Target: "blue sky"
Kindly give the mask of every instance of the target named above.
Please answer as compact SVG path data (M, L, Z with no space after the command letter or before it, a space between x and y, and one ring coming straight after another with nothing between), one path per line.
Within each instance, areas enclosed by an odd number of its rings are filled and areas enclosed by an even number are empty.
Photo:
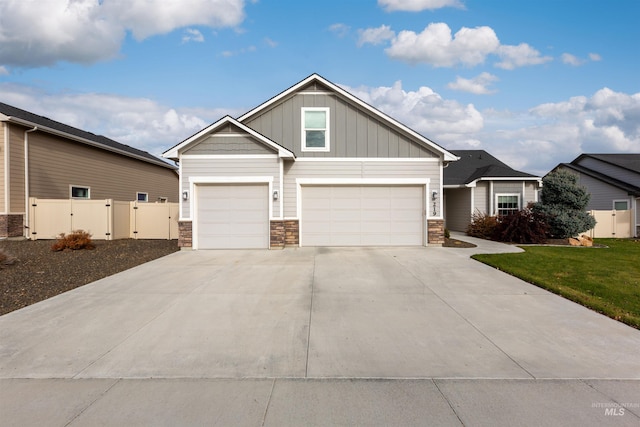
M341 86L448 149L485 149L515 168L542 175L558 163L570 161L582 152L640 152L640 1L634 0L593 1L589 0L377 0L307 1L175 0L0 0L0 101L106 136L157 155L224 115L240 115L315 72Z

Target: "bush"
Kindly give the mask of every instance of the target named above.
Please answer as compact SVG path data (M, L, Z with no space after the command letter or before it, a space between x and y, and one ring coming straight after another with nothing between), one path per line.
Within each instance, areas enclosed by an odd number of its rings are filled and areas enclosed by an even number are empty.
M494 239L496 235L498 224L497 218L478 211L472 215L472 221L467 228L466 232L469 236L487 239Z
M449 229L445 228L444 231L444 237L447 239L451 238L450 237L450 233Z
M549 228L545 215L538 212L534 212L531 204L526 208L518 211L512 214L499 218L496 233L496 239L504 242L523 243L545 243Z
M16 262L18 260L17 259L8 253L1 249L0 250L0 269L3 269L6 265L10 265Z
M82 230L74 230L71 234L65 235L65 233L60 234L57 241L52 245L51 249L54 251L73 250L90 249L96 248L91 239L91 234Z
M588 204L590 197L585 188L578 185L577 176L562 170L548 174L543 180L543 186L541 194L541 201L533 206L534 213L545 216L549 225L548 236L561 239L576 236L594 227L595 220L585 209Z

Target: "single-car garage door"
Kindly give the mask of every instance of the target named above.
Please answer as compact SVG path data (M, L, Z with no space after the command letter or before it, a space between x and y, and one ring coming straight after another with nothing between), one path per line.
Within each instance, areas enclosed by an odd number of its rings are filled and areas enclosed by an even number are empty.
M225 184L223 185L197 185L197 192L196 223L197 249L229 249L252 248L269 248L269 213L268 186L252 184Z
M302 186L301 227L301 245L306 246L412 246L423 245L424 237L423 219L424 201L424 186L370 186Z

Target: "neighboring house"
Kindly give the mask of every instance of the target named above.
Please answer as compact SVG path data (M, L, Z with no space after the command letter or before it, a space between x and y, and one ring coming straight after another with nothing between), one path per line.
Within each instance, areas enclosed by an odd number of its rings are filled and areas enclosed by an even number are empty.
M562 169L577 174L579 178L579 183L587 189L591 195L587 210L632 210L633 229L637 237L640 233L640 154L582 154L570 163L561 163L552 170Z
M459 157L459 161L449 164L444 170L445 227L451 230L458 231L465 231L470 222L474 213L486 214L494 216L502 216L524 208L530 202L536 202L539 189L541 185L541 177L515 170L510 167L483 150L450 150L450 152Z
M69 126L0 102L0 188L0 238L7 237L29 236L28 202L30 197L51 199L111 199L124 201L177 202L179 198L177 168L150 154L104 137Z
M272 248L286 246L369 246L442 244L444 229L441 200L443 167L458 157L318 75L314 74L238 118L225 117L165 152L162 156L179 161L182 197L179 246L197 249L220 248Z

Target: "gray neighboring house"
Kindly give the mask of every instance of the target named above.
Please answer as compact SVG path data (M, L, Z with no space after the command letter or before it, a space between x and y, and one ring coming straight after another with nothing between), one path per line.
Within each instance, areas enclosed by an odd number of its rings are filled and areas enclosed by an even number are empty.
M592 197L586 210L631 210L634 223L635 236L640 235L640 154L630 154L582 154L569 163L562 163L555 167L553 171L561 169L577 174L579 178L579 183L588 189Z
M530 202L538 202L538 191L541 186L541 177L513 169L484 150L449 150L460 159L444 168L444 203L445 227L454 231L465 231L470 222L474 213L478 213L501 216L522 209Z
M28 205L30 197L45 199L112 199L122 201L177 202L179 198L177 168L152 154L123 144L103 136L94 134L0 102L0 238L25 236L30 238L29 227L30 223Z
M197 249L235 248L278 248L286 246L421 246L442 244L444 231L443 206L441 202L443 167L458 159L455 155L320 76L313 74L238 118L225 117L166 151L163 156L179 162L180 172L181 211L179 246Z

